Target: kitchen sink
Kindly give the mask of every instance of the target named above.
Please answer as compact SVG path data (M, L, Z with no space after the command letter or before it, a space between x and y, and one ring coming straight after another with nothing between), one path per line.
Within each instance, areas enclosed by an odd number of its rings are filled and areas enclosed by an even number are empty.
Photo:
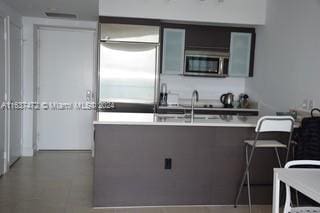
M157 118L162 120L163 119L182 119L189 120L191 119L191 115L189 114L160 114L162 115L157 115ZM219 119L219 116L217 115L195 115L194 118L194 120L204 120Z

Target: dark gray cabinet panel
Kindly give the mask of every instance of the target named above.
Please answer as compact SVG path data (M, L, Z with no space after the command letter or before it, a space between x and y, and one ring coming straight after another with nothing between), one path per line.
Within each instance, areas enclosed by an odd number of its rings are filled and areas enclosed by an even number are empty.
M151 126L128 125L95 125L96 134L95 141L94 206L99 207L130 206L175 205L232 205L234 200L245 164L243 140L253 136L253 128L209 127ZM268 150L258 151L255 156L252 168L252 182L256 184L268 184L261 186L254 186L252 192L254 198L253 202L257 204L270 204L272 196L271 190L272 178L272 168L277 165L272 151ZM165 170L163 161L167 158L172 159L172 170ZM246 190L244 189L240 203L246 203Z
M227 51L229 50L230 38L230 31L226 28L221 27L203 26L190 25L187 29L186 34L186 49L197 49L221 51Z

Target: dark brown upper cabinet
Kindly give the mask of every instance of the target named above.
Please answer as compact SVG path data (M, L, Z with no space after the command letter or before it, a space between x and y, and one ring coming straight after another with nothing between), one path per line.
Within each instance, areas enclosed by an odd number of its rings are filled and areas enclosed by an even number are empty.
M255 28L230 27L195 25L183 24L161 23L162 51L162 61L169 61L165 57L169 58L165 51L165 46L168 46L168 41L164 40L165 34L164 30L167 29L185 31L184 40L185 38L185 50L190 50L222 52L226 52L230 54L229 67L227 75L229 77L252 77L253 75L255 40ZM170 58L176 59L180 58L181 63L184 63L184 58L180 54L173 57L174 52L170 51ZM167 74L168 72L162 64L162 73ZM176 71L169 74L182 74L182 71ZM176 64L181 64L177 62Z
M230 41L230 33L231 32L226 29L207 26L191 26L186 28L186 49L191 50L202 50L223 51L229 51Z

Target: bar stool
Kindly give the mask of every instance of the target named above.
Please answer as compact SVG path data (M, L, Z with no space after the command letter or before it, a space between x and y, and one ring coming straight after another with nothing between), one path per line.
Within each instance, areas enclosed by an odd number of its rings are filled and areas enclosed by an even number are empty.
M249 209L250 213L252 210L250 188L250 175L249 170L255 149L260 148L273 148L275 152L278 162L279 166L282 167L281 160L278 152L278 148L286 148L287 152L285 162L287 162L289 155L291 140L294 124L294 119L290 116L264 116L259 119L255 131L255 140L244 140L245 145L246 159L246 168L244 172L242 180L236 198L235 203L235 207L237 207L238 203L245 181L247 180L248 193ZM287 145L280 142L276 140L259 140L260 133L270 133L272 132L284 132L289 133L289 136ZM251 146L251 151L249 156L248 147Z

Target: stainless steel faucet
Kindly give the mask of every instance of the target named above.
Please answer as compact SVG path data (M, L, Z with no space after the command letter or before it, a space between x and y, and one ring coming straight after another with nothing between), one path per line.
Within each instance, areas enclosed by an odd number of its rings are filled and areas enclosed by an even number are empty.
M194 120L194 106L195 102L198 102L199 100L199 94L197 90L194 90L192 94L191 103L191 122L195 121Z

